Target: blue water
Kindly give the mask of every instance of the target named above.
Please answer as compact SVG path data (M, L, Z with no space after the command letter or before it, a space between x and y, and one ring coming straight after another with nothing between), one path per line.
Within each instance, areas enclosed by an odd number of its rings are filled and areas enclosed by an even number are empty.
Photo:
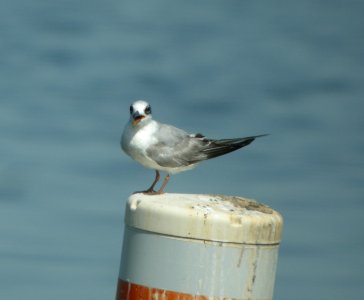
M114 299L121 251L125 201L132 192L147 187L155 174L132 161L119 150L119 138L128 116L130 102L142 98L151 102L155 119L215 138L224 138L266 133L272 135L258 140L243 150L202 164L193 171L172 176L167 192L212 193L244 196L256 199L280 211L286 219L276 279L275 300L337 299L360 299L364 292L364 160L364 113L364 3L360 1L335 1L313 0L297 2L287 1L152 1L80 0L40 1L13 0L0 3L0 299Z

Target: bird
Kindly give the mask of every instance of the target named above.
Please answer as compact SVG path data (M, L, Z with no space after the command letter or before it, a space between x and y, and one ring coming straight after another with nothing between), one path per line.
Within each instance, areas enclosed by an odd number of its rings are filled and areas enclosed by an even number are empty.
M192 134L171 125L160 123L152 118L152 110L150 104L143 100L137 100L130 105L130 117L125 127L121 137L120 144L122 149L126 154L146 168L150 168L155 170L155 177L151 186L141 193L152 195L163 194L171 175L184 171L191 170L202 161L217 157L234 151L246 146L253 142L256 138L266 136L267 134L256 135L241 138L221 139L210 139L199 133ZM154 188L160 178L160 172L165 172L167 173L159 190L155 192Z

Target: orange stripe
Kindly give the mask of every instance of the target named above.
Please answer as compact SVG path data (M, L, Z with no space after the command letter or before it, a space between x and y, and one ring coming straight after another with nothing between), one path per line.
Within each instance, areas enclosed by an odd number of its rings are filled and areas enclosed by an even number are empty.
M208 300L209 297L205 296L197 295L193 295L185 293L182 293L144 286L132 283L119 279L118 282L117 292L116 296L116 300Z

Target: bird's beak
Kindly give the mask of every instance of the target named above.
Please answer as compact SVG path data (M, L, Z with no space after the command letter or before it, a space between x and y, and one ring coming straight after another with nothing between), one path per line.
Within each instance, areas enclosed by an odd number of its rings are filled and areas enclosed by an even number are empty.
M141 115L137 112L135 112L132 116L133 118L132 125L135 126L146 116Z

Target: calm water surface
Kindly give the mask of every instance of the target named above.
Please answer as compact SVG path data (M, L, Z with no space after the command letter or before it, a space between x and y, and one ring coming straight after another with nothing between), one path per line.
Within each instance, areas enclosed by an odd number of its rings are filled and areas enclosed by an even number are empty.
M358 299L364 294L364 198L363 165L364 143L364 76L363 1L281 1L268 3L241 1L184 1L178 4L167 1L142 1L91 0L32 1L0 1L0 299L114 299L119 266L125 202L131 192L149 186L154 175L122 154L119 148L120 134L128 118L129 104L136 99L147 99L152 105L155 119L215 138L224 138L266 133L272 135L258 140L242 151L202 164L193 171L173 176L167 190L172 192L229 194L254 198L280 211L286 220L276 280L275 300L337 299Z

